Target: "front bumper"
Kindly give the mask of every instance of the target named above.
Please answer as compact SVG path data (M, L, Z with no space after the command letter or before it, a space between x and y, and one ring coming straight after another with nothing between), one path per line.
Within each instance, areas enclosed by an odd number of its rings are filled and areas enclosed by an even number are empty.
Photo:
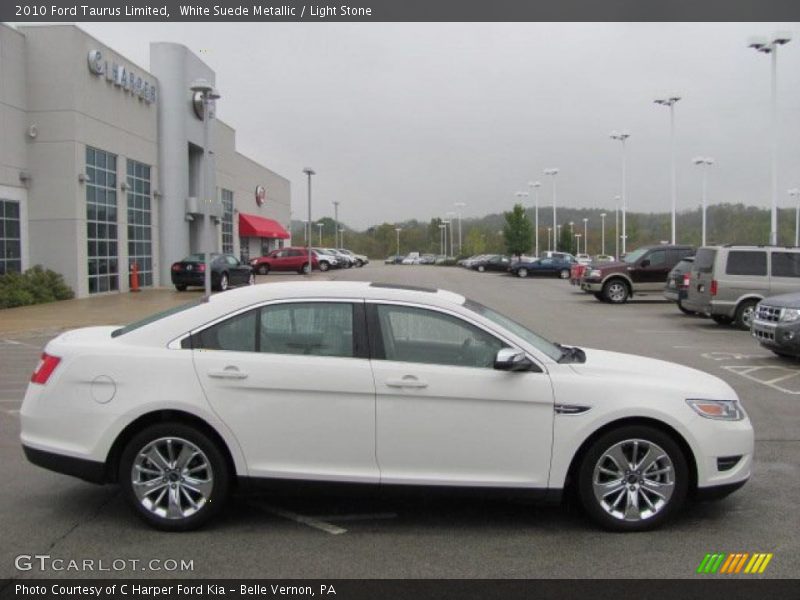
M588 292L602 292L602 282L599 280L588 280L584 279L581 283L581 289Z
M788 322L784 323L765 321L758 319L754 319L752 327L751 334L762 346L788 354L800 356L800 322Z

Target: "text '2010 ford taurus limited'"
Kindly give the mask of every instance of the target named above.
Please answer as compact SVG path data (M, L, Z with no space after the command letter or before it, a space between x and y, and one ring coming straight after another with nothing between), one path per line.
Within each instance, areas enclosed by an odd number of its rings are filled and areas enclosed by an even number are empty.
M33 375L22 408L22 444L31 463L98 483L119 482L130 505L150 524L167 530L194 529L220 511L240 477L400 485L523 488L552 499L568 489L576 492L589 516L606 529L628 531L654 528L672 516L688 496L720 497L742 486L750 476L754 443L752 427L733 389L718 378L690 368L648 358L554 344L490 309L451 292L366 283L309 282L260 285L240 289L124 327L94 327L66 332L49 343Z

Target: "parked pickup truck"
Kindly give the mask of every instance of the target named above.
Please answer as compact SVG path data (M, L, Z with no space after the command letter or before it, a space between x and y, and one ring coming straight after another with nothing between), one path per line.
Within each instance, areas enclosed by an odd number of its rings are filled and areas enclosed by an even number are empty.
M598 300L616 304L624 303L635 294L662 293L669 273L680 260L695 253L695 248L687 245L655 245L641 247L623 257L622 261L593 265L584 276L581 283L581 289L593 293Z

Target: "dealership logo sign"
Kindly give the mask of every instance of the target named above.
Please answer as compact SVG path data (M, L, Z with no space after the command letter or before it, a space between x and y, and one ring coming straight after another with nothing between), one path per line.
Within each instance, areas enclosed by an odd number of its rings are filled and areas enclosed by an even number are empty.
M156 102L156 86L145 80L138 74L122 65L106 60L100 50L91 50L88 54L88 66L91 73L97 76L105 76L106 80L127 92L143 100L148 104Z
M696 570L697 574L763 574L773 557L773 553L753 553L742 552L738 553L707 553Z
M255 196L256 204L260 207L264 205L266 198L266 190L263 185L258 185L255 190Z

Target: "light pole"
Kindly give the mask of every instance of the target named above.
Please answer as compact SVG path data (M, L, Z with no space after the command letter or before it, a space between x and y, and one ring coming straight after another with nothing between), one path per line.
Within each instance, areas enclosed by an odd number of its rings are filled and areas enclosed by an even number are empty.
M556 228L554 240L554 251L558 251L558 241L560 237L561 233L561 226L560 224L556 224Z
M311 168L307 167L302 170L307 175L308 181L308 192L307 209L308 213L307 215L309 224L311 223L312 203L312 176L316 174ZM304 268L305 275L311 276L313 265L311 251L311 241L309 236L306 243L308 265L306 272Z
M445 215L449 217L450 239L450 255L454 257L454 243L453 226L454 218L456 215L456 213L452 211L448 211Z
M584 226L584 232L583 236L584 244L584 254L588 254L588 218L585 217L581 220L583 220Z
M324 224L320 222L321 223L317 223L317 225L319 233L319 243L321 247L323 244L323 230Z
M340 203L339 201L333 201L334 208L335 214L335 226L334 231L335 235L334 244L334 248L339 248L339 228L338 211L338 207Z
M396 237L396 256L400 255L400 233L402 230L402 228L398 227L396 229L395 227Z
M576 255L581 253L580 252L580 242L582 235L583 234L577 233L574 236L576 240Z
M615 199L615 260L619 261L620 256L619 249L620 234L619 229L619 220L620 196L616 196Z
M548 235L548 241L547 246L548 248L551 247L551 233L553 228L551 227L547 227Z
M209 124L212 117L212 112L215 107L215 101L221 97L218 92L206 79L196 79L189 88L196 94L200 93L203 109L203 172L201 178L201 197L204 201L205 209L204 235L205 240L203 245L205 249L204 280L204 299L209 300L211 293L211 254L216 244L214 238L211 221L212 198L213 194L209 180L211 172L209 157Z
M519 199L521 204L525 201L522 200L529 197L529 192L518 191L516 193L515 191L515 196ZM523 203L523 207L524 209L524 205Z
M529 186L534 199L535 230L535 243L534 256L538 258L539 252L539 225L538 210L539 206L538 199L538 189L542 184L538 181L533 181L528 183Z
M543 174L552 176L553 190L553 226L556 227L557 226L556 205L557 196L556 185L556 176L559 172L559 168L549 168L543 170ZM554 237L553 244L553 249L555 252L557 243L556 239Z
M601 221L601 254L605 256L605 221L606 213L600 213Z
M344 233L345 231L343 227L339 227L339 237L340 247L344 247Z
M761 37L754 37L749 40L749 47L766 54L771 54L771 198L772 202L771 209L771 225L769 245L777 245L777 186L778 182L777 163L777 50L778 46L786 44L791 40L791 34L787 32L779 32L772 35L769 39Z
M654 103L664 106L668 106L670 110L671 170L671 200L672 204L671 221L671 243L676 245L676 220L677 198L676 162L675 153L675 132L674 105L682 98L674 94L663 98L655 99Z
M445 234L446 226L444 222L440 222L439 226L440 230L440 251L442 255L445 255L445 240L446 232Z
M694 164L702 167L703 178L702 179L702 224L701 245L706 246L707 216L707 175L708 167L714 164L714 159L709 157L696 157L692 160Z
M462 202L455 202L454 205L458 210L458 245L459 255L463 254L462 253L462 216L461 209L466 207L466 203Z
M622 184L621 188L622 216L622 253L626 254L626 207L627 203L626 196L626 140L630 137L630 133L626 132L619 133L614 130L610 135L611 139L617 140L621 142L622 150ZM619 252L617 252L616 258L619 259Z
M796 202L796 216L795 247L800 246L800 189L796 188L793 188L788 190L789 197L794 197Z

